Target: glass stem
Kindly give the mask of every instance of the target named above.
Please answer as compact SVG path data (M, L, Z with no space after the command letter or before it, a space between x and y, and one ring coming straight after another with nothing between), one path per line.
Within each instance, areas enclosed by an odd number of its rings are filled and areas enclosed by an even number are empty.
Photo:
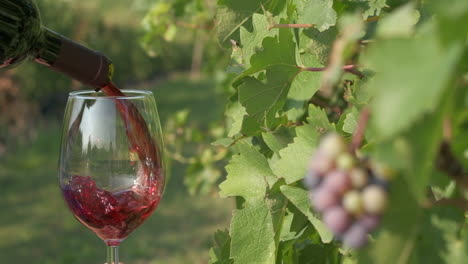
M108 246L107 249L107 264L120 264L119 259L119 246Z

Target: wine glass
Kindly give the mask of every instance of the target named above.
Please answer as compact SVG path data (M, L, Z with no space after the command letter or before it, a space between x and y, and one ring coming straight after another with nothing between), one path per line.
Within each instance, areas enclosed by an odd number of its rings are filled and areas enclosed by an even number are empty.
M60 186L65 201L76 219L102 239L107 244L107 264L119 263L118 250L120 243L149 217L158 205L163 194L165 175L163 157L163 146L161 129L155 100L151 91L123 90L124 96L105 96L102 92L88 91L70 92L65 112L59 167Z

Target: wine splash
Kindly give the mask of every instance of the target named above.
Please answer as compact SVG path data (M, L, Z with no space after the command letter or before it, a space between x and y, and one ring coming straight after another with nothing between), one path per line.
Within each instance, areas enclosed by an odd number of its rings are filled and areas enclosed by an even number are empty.
M97 187L95 182L89 177L74 175L69 182L62 190L64 197L75 217L83 224L94 232L110 246L116 246L132 232L136 228L144 222L158 206L161 196L159 195L148 196L143 193L135 186L126 190L115 192L111 192L103 190Z

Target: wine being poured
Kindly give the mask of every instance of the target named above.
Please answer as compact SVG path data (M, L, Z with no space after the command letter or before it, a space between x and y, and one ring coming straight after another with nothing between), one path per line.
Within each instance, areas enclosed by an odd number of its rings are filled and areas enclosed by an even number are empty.
M108 263L118 263L118 246L128 235L145 221L158 206L163 192L165 181L161 131L155 101L152 93L147 91L125 90L121 91L112 84L101 89L104 94L90 91L71 92L66 108L60 162L60 185L65 201L74 215L80 222L99 236L108 245Z

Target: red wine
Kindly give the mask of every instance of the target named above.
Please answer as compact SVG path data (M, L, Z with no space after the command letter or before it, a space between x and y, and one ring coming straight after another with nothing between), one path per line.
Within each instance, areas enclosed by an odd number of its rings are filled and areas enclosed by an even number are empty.
M164 177L161 177L163 163L158 150L158 146L151 136L146 122L135 106L129 100L116 100L116 105L122 119L123 119L126 129L127 136L131 145L131 150L137 153L145 172L143 175L149 176L158 177L159 186L155 188L158 189L164 187ZM112 82L101 88L101 91L108 96L125 96ZM148 178L145 179L139 178L140 184L149 185L148 182L152 179Z
M97 187L95 182L89 177L74 175L70 181L62 190L65 200L76 218L83 224L94 232L110 246L116 246L148 218L158 205L161 197L160 192L156 195L147 195L147 193L138 189L138 185L126 190L115 192L111 192L103 190Z
M90 176L73 176L68 183L61 187L66 202L77 219L94 232L110 246L116 246L149 217L159 204L164 186L164 175L162 158L159 152L159 147L152 137L146 122L135 105L128 100L115 100L117 109L124 123L128 139L130 144L129 149L136 152L140 161L140 168L134 186L129 189L110 192L99 188ZM108 96L126 96L113 84L111 83L101 89Z

